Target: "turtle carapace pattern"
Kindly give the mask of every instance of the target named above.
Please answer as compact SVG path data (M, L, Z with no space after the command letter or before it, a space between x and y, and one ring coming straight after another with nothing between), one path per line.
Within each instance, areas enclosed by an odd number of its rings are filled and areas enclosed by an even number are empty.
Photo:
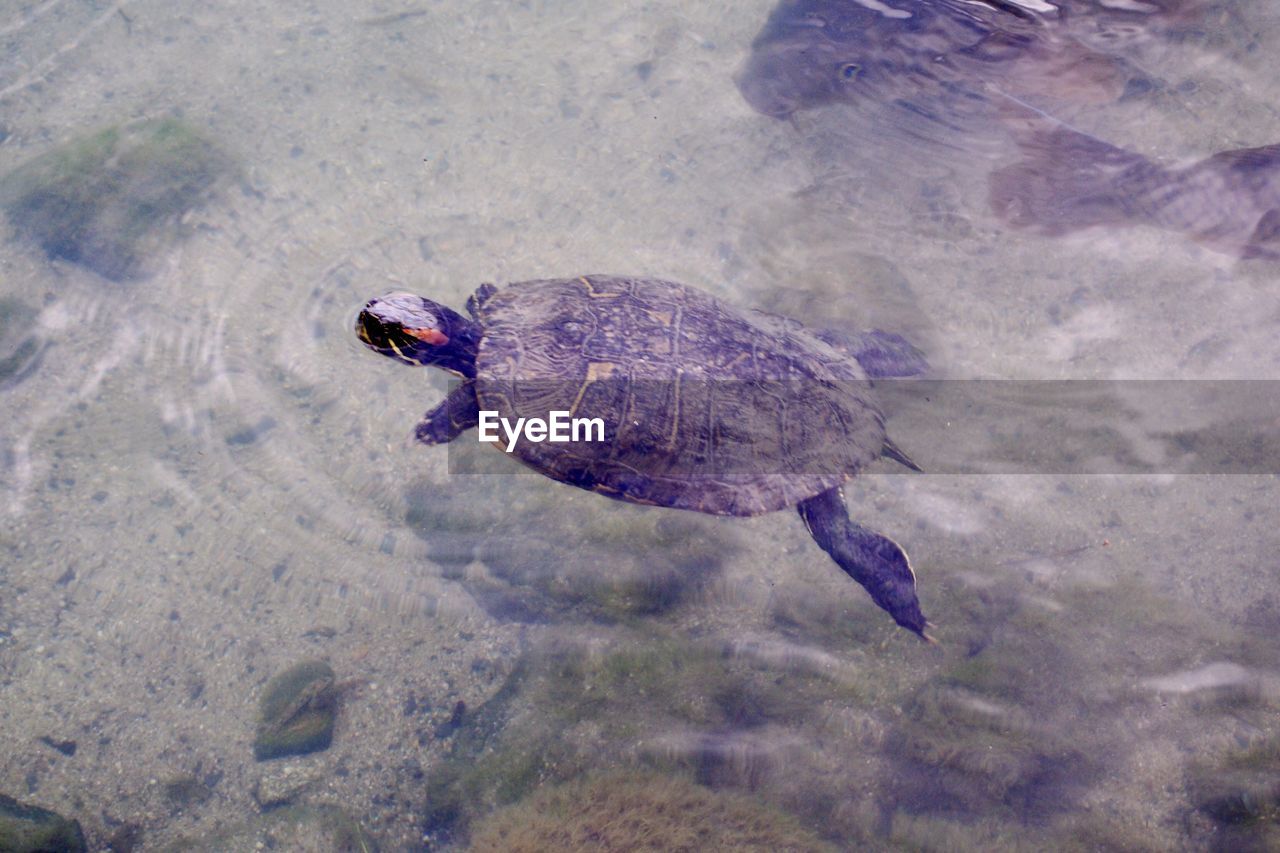
M468 317L414 293L394 293L368 301L356 321L357 336L373 350L407 364L443 367L463 379L417 426L416 437L428 445L446 443L479 425L481 412L496 412L499 419L546 418L555 410L604 423L603 440L517 441L511 451L520 461L550 478L622 501L730 516L751 516L795 506L816 542L902 626L930 641L907 555L897 543L848 519L840 486L881 455L916 467L887 437L870 379L918 374L927 366L919 352L898 335L875 331L850 336L809 330L794 320L730 305L696 288L663 280L590 275L480 287L467 302Z

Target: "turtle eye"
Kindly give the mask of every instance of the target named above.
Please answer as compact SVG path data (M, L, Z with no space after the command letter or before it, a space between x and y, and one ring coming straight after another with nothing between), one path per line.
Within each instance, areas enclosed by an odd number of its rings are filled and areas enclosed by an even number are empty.
M862 69L861 65L854 63L846 63L839 67L839 74L841 78L847 81L852 81L858 77Z

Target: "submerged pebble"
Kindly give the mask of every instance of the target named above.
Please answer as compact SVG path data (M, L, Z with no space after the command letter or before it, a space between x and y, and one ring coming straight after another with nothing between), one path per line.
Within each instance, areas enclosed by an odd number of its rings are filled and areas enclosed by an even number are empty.
M322 777L315 770L308 772L292 772L296 768L286 765L282 770L268 773L259 779L253 793L255 799L261 808L266 809L290 804Z
M277 674L265 686L260 702L259 721L254 746L254 756L259 761L292 755L302 755L328 748L331 742L336 712L337 693L333 669L323 661L311 660L301 662Z
M166 229L199 203L217 180L231 169L228 158L193 129L177 119L168 118L131 125L114 126L71 141L23 165L0 181L0 204L18 232L37 243L51 259L69 260L115 282L140 275L147 257L161 245Z

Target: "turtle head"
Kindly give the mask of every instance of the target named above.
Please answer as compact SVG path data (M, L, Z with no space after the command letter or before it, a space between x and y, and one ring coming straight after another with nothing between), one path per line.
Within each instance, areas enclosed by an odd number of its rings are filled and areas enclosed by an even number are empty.
M408 293L396 292L368 301L358 316L355 329L360 340L375 351L410 365L435 365L467 378L474 377L476 348L480 336L478 325L450 309L423 297Z

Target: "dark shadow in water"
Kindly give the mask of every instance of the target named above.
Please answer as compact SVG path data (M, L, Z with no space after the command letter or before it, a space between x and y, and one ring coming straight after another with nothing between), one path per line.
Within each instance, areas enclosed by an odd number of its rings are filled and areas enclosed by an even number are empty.
M719 572L722 564L737 552L734 536L727 526L692 514L608 506L603 497L592 500L605 522L585 519L574 512L595 514L580 501L571 509L556 511L548 505L565 486L520 476L519 489L546 490L545 499L513 506L498 499L484 487L497 487L497 493L510 493L513 483L506 477L457 478L476 487L477 494L457 495L420 482L407 489L405 523L429 545L429 559L443 566L445 577L459 581L490 615L502 621L537 623L583 620L609 622L668 612ZM466 571L467 565L479 561L487 572Z
M38 367L49 344L30 329L37 313L30 307L16 299L0 299L0 389L18 384L33 374Z

